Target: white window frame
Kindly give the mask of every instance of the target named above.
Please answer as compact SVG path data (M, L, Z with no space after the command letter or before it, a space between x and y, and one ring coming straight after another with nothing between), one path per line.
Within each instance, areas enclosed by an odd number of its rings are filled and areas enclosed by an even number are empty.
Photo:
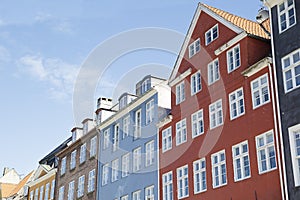
M186 118L183 119L176 123L176 146L177 146L186 142L187 140L187 131L186 122Z
M107 163L103 165L102 168L102 186L107 185L109 180L109 163Z
M110 128L106 128L108 129L104 130L103 135L103 149L107 149L109 147L110 139Z
M230 73L235 70L241 66L241 52L240 45L238 44L232 48L231 49L227 51L227 67L228 73Z
M56 179L52 180L51 185L50 195L50 199L54 199L55 187L55 180Z
M135 114L135 119L134 134L134 140L140 138L141 136L142 119L142 114L141 109L140 109L136 111Z
M35 191L34 200L38 200L39 192L39 188L36 188Z
M70 157L70 170L71 170L75 169L76 165L76 160L77 150L73 150Z
M231 120L235 119L245 114L245 105L244 96L243 87L240 88L234 91L229 94L229 100L230 118Z
M154 200L154 185L153 185L146 187L145 190L145 200Z
M79 198L83 196L84 195L85 185L85 175L83 175L79 177L78 180L77 196Z
M173 200L173 175L172 171L170 171L162 175L162 181L163 183L162 182L163 192L163 200Z
M151 123L154 119L154 99L151 99L150 101L146 103L146 125Z
M128 154L124 154L121 159L122 165L122 177L127 177L129 174L130 158L130 153L126 153Z
M138 147L134 149L133 152L133 172L136 172L140 170L141 168L141 147Z
M193 56L199 52L201 48L200 39L199 37L198 39L197 39L189 45L189 58L193 57Z
M127 137L129 134L129 129L130 121L130 117L128 114L127 116L123 118L123 131L122 129L123 132L122 137L123 139Z
M207 189L207 181L206 166L206 162L205 158L203 158L198 160L197 160L193 162L193 167L194 185L194 194L198 194L206 191Z
M172 128L171 126L167 128L162 131L162 152L165 152L171 149L172 149Z
M66 156L62 158L61 165L60 174L61 176L65 174L66 170Z
M234 180L235 182L240 181L247 179L251 177L251 170L249 154L249 147L248 142L247 140L233 146L232 147L233 166L234 172ZM248 167L249 172L248 176L246 173ZM246 146L246 149L243 148ZM239 174L240 172L240 176L239 178Z
M74 200L74 194L75 184L74 180L70 182L69 183L68 192L67 199L70 200Z
M275 148L274 135L273 130L271 130L269 131L264 133L257 136L256 135L256 140L257 158L259 174L263 174L274 170L277 169L276 152ZM275 167L273 166L271 166L271 159L274 159L275 161ZM264 152L265 156L265 159L262 158L260 152ZM273 151L274 155L275 156L270 157L270 151ZM266 169L263 169L263 164L262 164L265 160L265 163ZM268 139L272 139L272 141L268 141ZM271 137L271 138L269 137L270 135Z
M181 103L185 100L185 82L184 81L180 82L180 83L176 85L176 105L180 104Z
M214 102L209 105L209 113L210 125L210 129L213 129L218 127L222 125L223 125L224 121L223 116L222 99L220 99Z
M204 124L203 113L203 109L201 109L197 111L191 115L191 120L192 134L192 138L194 138L198 136L203 134L204 132Z
M199 69L198 71L191 75L190 81L191 85L190 83L191 87L191 96L192 96L201 91L202 89L202 85L201 81L202 77L201 79L201 73Z
M253 109L255 109L266 104L270 102L270 93L269 86L268 75L267 73L259 77L252 81L251 80L251 85L252 101ZM267 91L267 97L268 99L266 101L264 94L265 96L264 91ZM264 78L266 78L266 82L262 84L263 83L261 83ZM256 99L259 99L259 103L256 102ZM258 93L258 97L257 97L254 95ZM255 86L257 83L257 87Z
M49 195L50 183L47 183L45 187L45 191L44 200L48 200L49 198L48 199Z
M145 166L147 167L153 164L154 164L155 160L154 144L154 140L152 140L148 142L145 145Z
M119 178L119 159L116 159L112 161L111 166L112 166L111 171L112 169L111 178L111 182L114 182L118 180Z
M80 150L80 157L79 161L80 159L80 164L84 163L86 160L86 151L87 147L86 149L86 143L85 143L81 145Z
M208 74L207 78L208 76L208 85L211 85L220 79L220 77L219 62L218 58L209 63L207 67Z
M95 191L95 187L96 175L96 170L94 169L90 171L89 170L88 183L88 193L90 193L94 191Z
M58 200L64 200L64 186L61 186L59 189Z
M43 200L44 188L43 184L40 188L40 192L39 199L42 200Z
M294 51L286 56L282 58L282 65L283 81L284 85L285 93L287 93L294 90L295 89L300 87L300 79L297 86L297 77L299 80L300 78L300 74L296 75L296 68L300 68L300 49L296 49L298 50ZM290 88L288 88L287 82L290 82L292 87ZM287 77L287 73L291 74L290 75L290 77Z
M300 144L299 146L300 140L300 124L298 124L288 128L289 135L290 147L293 171L294 181L295 187L296 187L300 186L300 153L297 152L300 152ZM298 147L297 145L298 142Z
M30 199L28 200L34 200L34 191L33 189L30 193Z
M225 185L227 185L227 176L226 161L226 157L225 150L221 150L221 151L215 153L211 155L212 168L212 172L213 188L216 188L221 187ZM222 173L222 167L226 168L225 169L225 174L223 170L223 172ZM222 160L222 155L224 155L224 160ZM223 176L225 175L225 179L223 179ZM217 172L217 177L216 175Z
M188 165L184 165L184 166L177 168L177 195L178 199L182 199L188 197L189 195L189 189L188 172Z
M119 124L115 124L114 127L114 131L112 141L113 151L114 151L118 150L119 146L120 129L120 128Z
M205 33L205 42L206 46L208 45L218 38L219 35L219 31L218 24L216 24ZM216 30L216 37L214 34ZM210 41L209 39L210 37Z
M293 2L293 4L289 5L287 0L284 0L282 3L277 6L278 8L278 23L279 33L282 33L292 27L297 24L296 17L297 16L296 13L295 4L294 0L292 0ZM291 16L289 15L289 11L292 10L293 10L294 15L293 20L294 18L294 22L293 24L289 24L292 22L290 22ZM285 17L286 26L283 30L283 27L281 26L283 19L280 18L283 16ZM281 10L282 7L280 6L284 6L283 10Z
M138 191L134 191L132 194L132 200L141 200L141 190L136 190Z
M90 158L95 157L96 157L97 151L97 136L93 136L95 137L91 138L90 143Z
M123 197L122 195L120 199L123 200L128 200L129 196L128 198L128 195L123 195Z
M141 94L143 94L148 91L151 87L151 83L150 78L148 78L142 82L141 87Z

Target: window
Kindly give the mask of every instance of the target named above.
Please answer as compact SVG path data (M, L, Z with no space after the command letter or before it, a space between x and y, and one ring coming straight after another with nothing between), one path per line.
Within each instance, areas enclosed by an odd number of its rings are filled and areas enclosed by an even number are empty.
M153 185L146 187L145 190L145 200L154 200L154 185Z
M191 115L192 127L192 138L194 138L204 133L204 128L203 113L203 109L200 110Z
M205 39L206 45L208 45L213 41L218 38L218 24L215 25L215 26L208 30L205 34Z
M110 129L109 128L105 130L103 134L104 139L103 140L103 149L107 149L109 147L110 137Z
M38 200L39 190L39 188L36 188L35 193L34 200Z
M200 38L198 38L198 39L194 41L194 42L189 45L189 58L190 58L200 51Z
M142 87L141 85L142 88L142 92L141 90L142 94L143 94L150 89L151 85L150 79L149 78L147 79L146 80L142 82Z
M86 134L88 131L88 122L85 122L83 125L83 134Z
M181 199L189 196L188 176L188 165L186 165L180 168L177 168L177 193L178 199Z
M182 82L177 85L176 88L176 105L184 101L185 99L185 85L183 80Z
M78 181L78 185L77 196L78 198L83 196L84 194L84 189L85 179L85 175L83 175L79 177Z
M114 125L114 129L113 140L113 151L116 151L119 147L119 130L120 132L119 128L119 124L115 124L117 125Z
M295 187L299 186L300 184L300 124L295 125L295 126L288 128L289 134L290 143L291 153L292 163L293 167L293 171Z
M241 63L240 54L240 47L241 46L237 45L228 51L227 52L227 63L228 73L232 72L233 71L239 67L240 67Z
M74 188L75 186L74 181L72 181L69 183L68 194L68 200L73 200L74 198Z
M119 110L120 110L127 106L127 101L128 103L127 96L128 95L123 96L119 101Z
M76 155L77 151L75 150L71 153L70 166L70 170L74 169L76 165Z
M210 104L209 108L210 118L210 129L216 128L217 127L223 124L223 118L222 103L222 99L221 99L217 101L211 104Z
M162 152L165 152L171 149L172 147L172 128L171 126L167 128L162 131Z
M254 109L269 102L270 101L269 94L268 78L267 74L265 74L256 79L251 82L251 89L252 95L253 109Z
M118 180L119 166L119 159L116 159L112 161L112 168L111 181L114 182Z
M64 175L66 170L66 157L63 157L61 163L61 170L60 168L61 175Z
M296 88L300 87L300 49L297 49L299 50L293 52L282 59L282 68L283 72L284 84L285 92L287 92L291 91Z
M218 81L220 77L219 68L219 63L218 59L215 59L215 60L208 64L208 85L210 85L217 81L217 79Z
M30 194L30 199L28 200L34 200L34 191L31 191Z
M244 103L244 99L243 88L240 88L229 94L229 98L230 112L230 116L231 120L237 118L245 113Z
M45 189L45 191L44 200L48 200L49 195L50 183L47 183Z
M121 197L121 200L128 200L128 195L125 195Z
M216 153L211 156L212 166L212 174L213 184L213 188L216 188L227 184L226 166L226 163L225 150L223 150Z
M95 189L95 182L96 172L94 168L93 171L92 169L89 173L88 184L88 193L93 192Z
M145 158L146 156L145 165L146 167L152 165L154 162L155 157L154 156L154 140L151 141L147 143L146 143L145 147L146 151L146 155Z
M203 158L199 160L193 162L193 166L194 182L194 194L198 194L198 193L206 191L207 187L206 176L206 163L205 158Z
M123 139L129 135L129 126L130 120L129 116L126 116L123 120L123 136L122 137Z
M139 110L135 112L135 126L134 135L134 139L140 138L141 136L141 110Z
M201 82L201 75L199 70L198 72L194 73L191 77L191 95L193 95L199 92L199 90L200 92L202 87Z
M154 99L150 100L146 105L146 124L147 124L151 123L154 119Z
M184 119L176 123L176 145L179 145L187 141L187 137L186 124L186 119Z
M90 158L93 157L95 157L97 152L97 136L94 136L90 141Z
M40 194L39 199L42 200L43 200L43 198L44 186L41 186L40 189Z
M64 200L64 186L61 186L59 189L59 191L58 200Z
M132 195L132 200L141 200L141 190L140 190L133 192Z
M52 180L51 185L50 198L50 199L54 199L55 185L55 180Z
M249 158L248 141L246 141L232 147L233 162L234 172L234 180L237 181L243 180L250 177L250 163Z
M106 185L108 183L109 169L109 164L107 163L106 165L105 163L102 167L102 185Z
M163 192L163 200L173 200L173 180L172 171L169 172L164 174L163 174L162 178L163 184L162 182Z
M295 7L294 0L284 0L283 3L279 4L278 9L279 30L280 33L288 29L294 25L296 24L296 20Z
M80 153L80 164L84 162L85 162L86 158L86 144L85 142L82 146L81 144Z
M274 140L273 131L269 131L269 132L256 136L256 143L258 160L258 164L259 174L267 172L273 170L271 169L276 169L276 157L275 153Z
M141 147L139 147L133 150L133 171L135 172L141 169Z
M122 177L125 177L129 175L129 166L130 162L129 164L130 154L128 153L122 156Z

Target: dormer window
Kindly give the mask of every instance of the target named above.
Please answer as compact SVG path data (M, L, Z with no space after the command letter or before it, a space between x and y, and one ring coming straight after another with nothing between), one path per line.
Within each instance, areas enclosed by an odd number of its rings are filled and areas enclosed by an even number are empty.
M88 122L87 122L83 124L83 134L86 134L88 131Z
M218 24L215 25L215 26L208 30L205 34L205 41L206 45L208 45L216 39L218 38Z
M200 38L198 38L198 39L194 41L194 42L189 45L189 58L190 58L200 51Z
M151 86L149 77L147 80L146 78L146 80L142 82L141 89L142 89L141 93L143 94L149 90Z
M72 142L75 142L77 138L77 134L76 131L73 131L72 134Z
M126 107L127 103L127 95L123 96L119 101L119 109L121 109L125 107Z

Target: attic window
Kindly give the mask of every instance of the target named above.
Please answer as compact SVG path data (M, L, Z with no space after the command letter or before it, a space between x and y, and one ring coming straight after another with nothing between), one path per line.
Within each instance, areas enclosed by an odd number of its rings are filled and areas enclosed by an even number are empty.
M189 58L190 58L200 51L200 38L198 38L198 39L194 41L194 42L189 45Z
M143 94L149 90L150 88L150 80L148 77L146 80L142 82L142 87L141 85L142 90L142 94Z
M215 26L208 30L205 34L205 41L206 45L208 45L216 39L218 38L218 24L215 25Z

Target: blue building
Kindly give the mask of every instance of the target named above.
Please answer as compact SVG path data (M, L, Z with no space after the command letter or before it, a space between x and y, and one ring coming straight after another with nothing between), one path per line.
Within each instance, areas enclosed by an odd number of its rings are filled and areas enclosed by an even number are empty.
M158 130L156 125L160 120L166 116L170 109L171 99L171 92L166 80L165 80L148 75L136 84L136 94L134 95L127 93L122 94L119 99L118 104L111 108L112 115L103 121L101 119L97 128L100 130L100 141L98 184L98 199L109 200L143 200L141 199L151 200L158 199L158 169L159 165L158 160ZM101 111L97 113L101 116Z

